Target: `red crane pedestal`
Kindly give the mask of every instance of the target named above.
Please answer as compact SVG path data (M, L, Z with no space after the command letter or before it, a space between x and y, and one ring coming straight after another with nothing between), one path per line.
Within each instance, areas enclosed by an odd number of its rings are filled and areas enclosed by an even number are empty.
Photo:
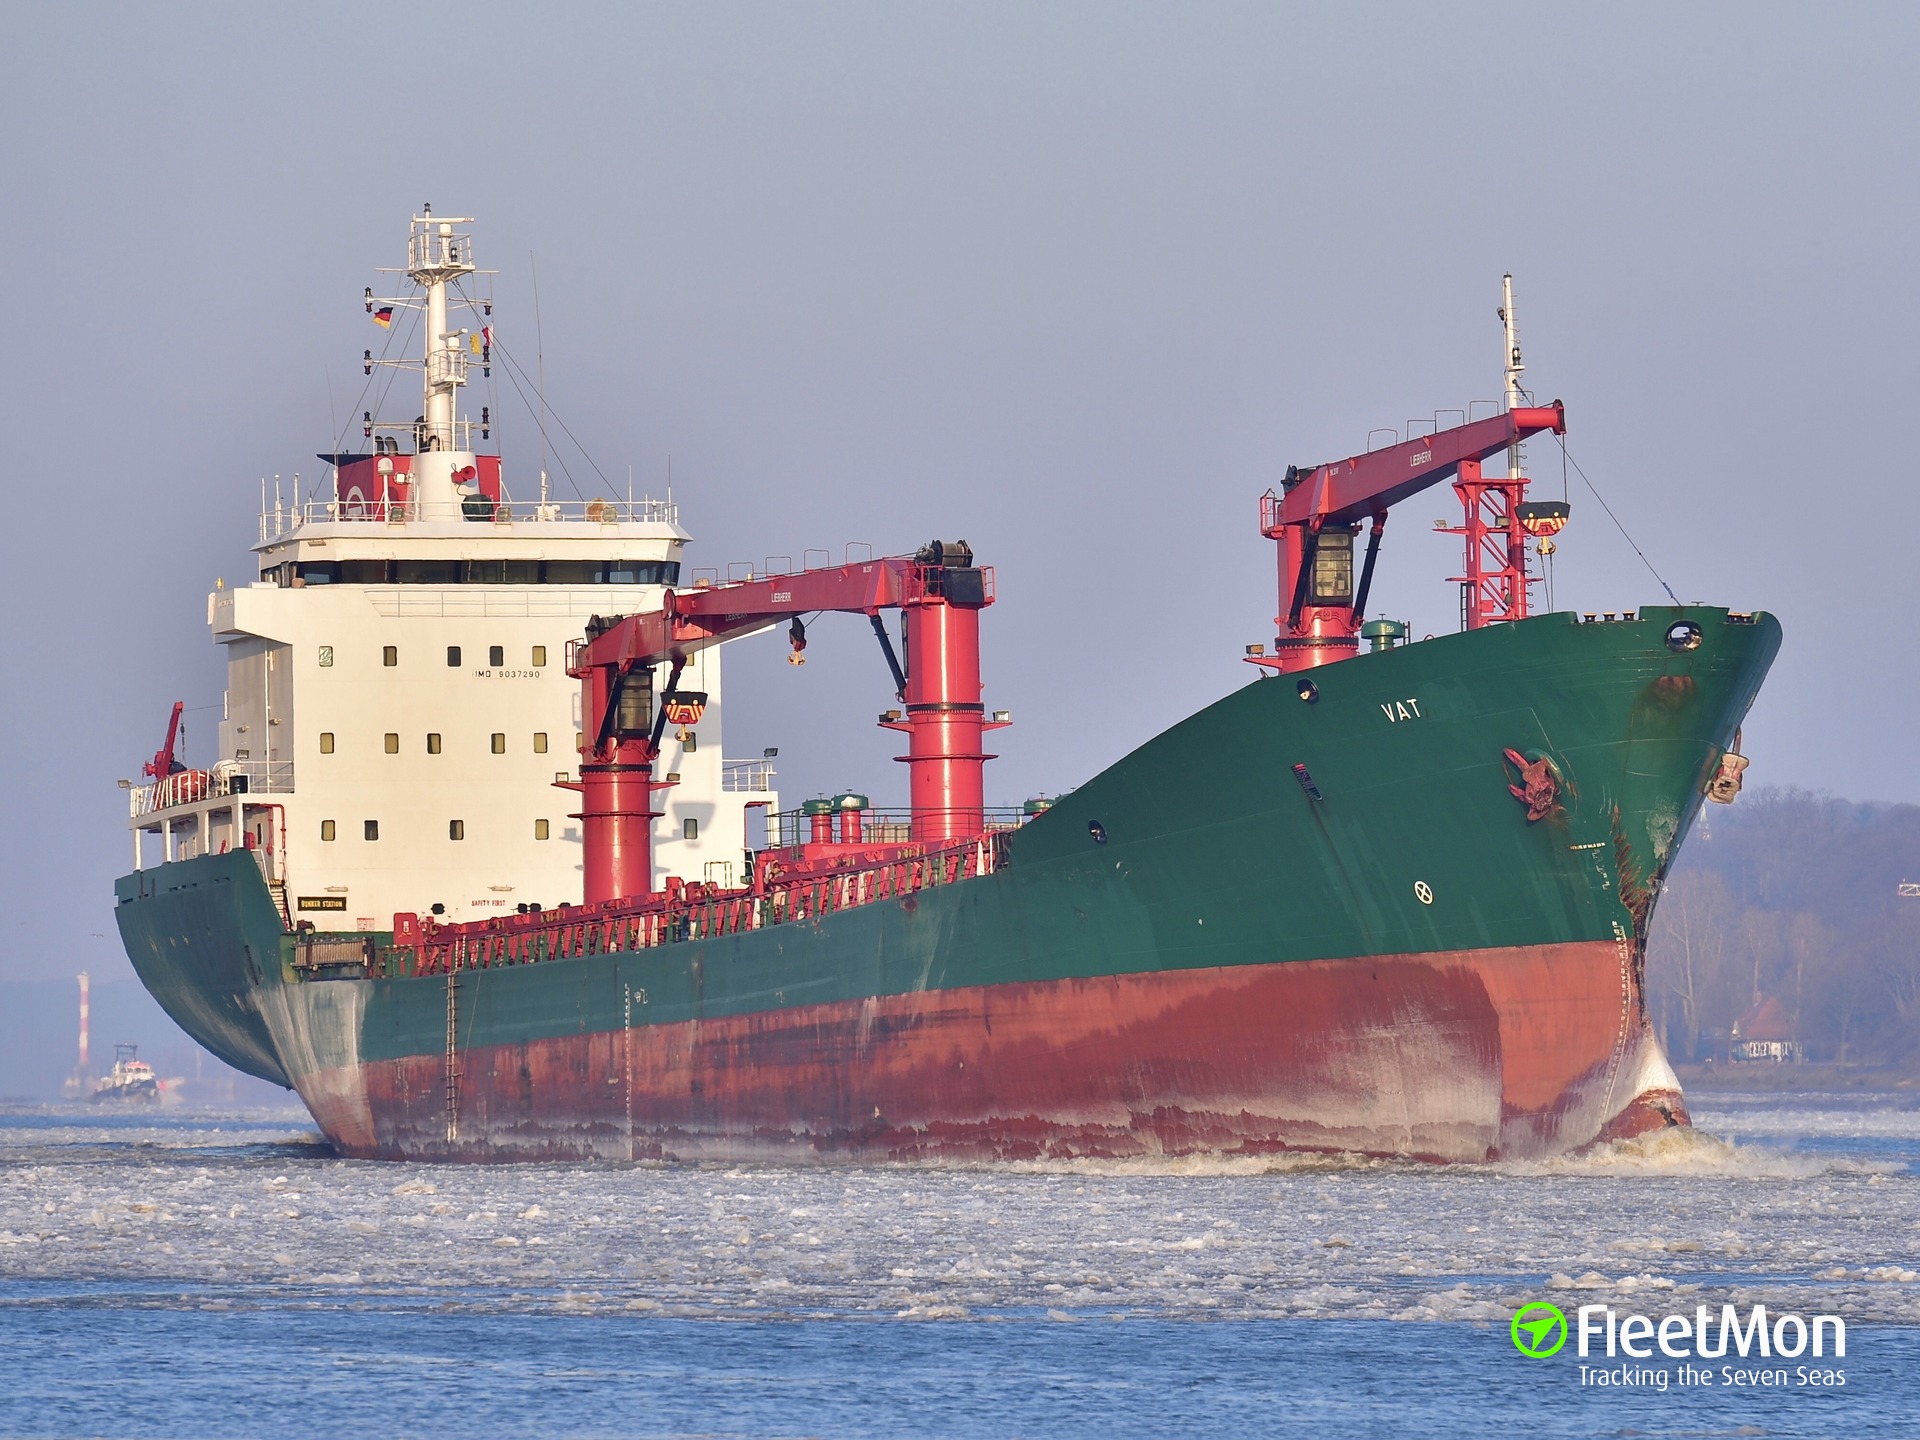
M1007 722L987 722L981 696L979 606L950 603L944 596L928 595L903 605L907 679L904 721L882 723L908 734L909 754L898 759L909 766L912 840L933 842L973 837L984 833L984 763L992 757L982 750L982 734Z
M1314 561L1320 550L1319 538L1305 525L1276 526L1265 532L1281 546L1280 564L1281 584L1279 599L1281 613L1275 618L1276 630L1274 668L1289 673L1345 659L1358 653L1357 618L1351 602L1351 541L1347 527L1325 527L1335 532L1330 538L1347 541L1347 589L1334 604L1314 604ZM1304 600L1295 623L1290 623L1290 607L1303 568L1309 574ZM1311 542L1315 556L1309 558L1308 548Z
M583 896L588 905L651 893L652 889L651 823L663 813L651 810L651 793L665 786L652 780L654 754L647 740L628 740L616 745L612 760L602 763L582 761L579 784L564 786L580 790L582 800Z

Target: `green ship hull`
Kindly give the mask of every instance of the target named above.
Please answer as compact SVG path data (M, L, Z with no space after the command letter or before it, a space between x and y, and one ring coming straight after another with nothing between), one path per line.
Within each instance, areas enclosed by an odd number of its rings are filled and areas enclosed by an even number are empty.
M1683 1100L1644 1015L1644 943L1651 905L1781 641L1771 616L1663 606L1598 624L1560 613L1449 636L1313 669L1310 701L1291 676L1257 679L1154 738L1009 836L992 872L748 930L627 949L599 929L582 954L410 976L373 964L307 965L248 853L205 856L134 873L117 882L119 925L137 972L182 1028L237 1068L296 1088L342 1153L393 1158L528 1159L542 1157L800 1159L1126 1155L1321 1149L1468 1161L1552 1153L1686 1119ZM1682 619L1700 628L1697 649L1666 643Z

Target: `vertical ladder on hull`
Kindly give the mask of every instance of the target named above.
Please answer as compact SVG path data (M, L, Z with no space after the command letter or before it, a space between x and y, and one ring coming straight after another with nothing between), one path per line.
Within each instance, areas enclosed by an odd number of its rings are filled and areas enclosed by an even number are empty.
M458 972L450 969L447 975L446 1008L446 1035L444 1065L444 1095L447 1143L452 1144L458 1141L458 1084L460 1076L457 1054L458 1014L457 990Z

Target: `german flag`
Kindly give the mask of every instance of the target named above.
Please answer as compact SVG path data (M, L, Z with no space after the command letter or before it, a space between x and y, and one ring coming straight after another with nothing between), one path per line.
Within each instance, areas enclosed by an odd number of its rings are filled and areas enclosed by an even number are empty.
M391 327L394 310L393 306L389 305L380 307L372 312L372 318L375 323L384 329Z

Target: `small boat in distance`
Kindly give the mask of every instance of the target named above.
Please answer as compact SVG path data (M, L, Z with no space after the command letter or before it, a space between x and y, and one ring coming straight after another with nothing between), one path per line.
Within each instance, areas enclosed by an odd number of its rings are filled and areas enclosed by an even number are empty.
M111 1071L97 1082L90 1097L93 1102L153 1102L159 1100L161 1089L159 1077L150 1064L137 1058L137 1046L129 1042L115 1045L115 1062Z

